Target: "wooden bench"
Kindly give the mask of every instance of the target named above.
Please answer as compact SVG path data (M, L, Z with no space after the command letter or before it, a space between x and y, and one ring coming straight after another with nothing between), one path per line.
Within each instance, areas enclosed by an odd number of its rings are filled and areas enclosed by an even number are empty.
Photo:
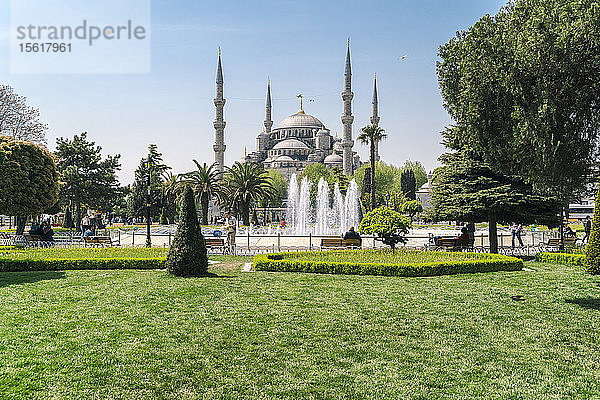
M225 240L222 238L205 238L205 242L207 249L217 249L221 250L224 254L225 248Z
M331 238L322 238L320 248L344 248L361 247L361 241L358 239L353 239Z
M438 239L435 248L447 250L451 250L455 251L473 247L474 241L470 239L467 243L459 238L453 237L454 238L446 237L442 237Z
M560 238L550 238L546 244L546 246L549 246L556 247L560 246L561 242ZM564 245L567 246L574 246L576 243L578 239L573 237L569 237L569 238L565 237L564 240Z
M108 236L84 236L83 239L85 244L95 246L110 247L114 246L112 239Z

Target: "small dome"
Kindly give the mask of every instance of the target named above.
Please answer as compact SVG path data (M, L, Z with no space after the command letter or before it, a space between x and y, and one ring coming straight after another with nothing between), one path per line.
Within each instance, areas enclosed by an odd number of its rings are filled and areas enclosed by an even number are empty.
M340 141L336 141L338 142L335 142L333 147L336 152L339 151L343 151L343 148Z
M324 126L322 122L314 116L307 114L300 112L289 116L282 120L277 128L313 128L320 129Z
M281 141L274 146L273 149L308 149L308 146L301 141L296 139L288 139Z
M324 159L324 163L329 164L337 163L341 163L343 162L343 158L340 156L336 154L331 154Z
M275 161L279 162L284 161L294 161L291 157L287 156L279 156Z
M318 136L329 135L329 132L328 131L324 129L319 129L321 130L318 130L317 134Z

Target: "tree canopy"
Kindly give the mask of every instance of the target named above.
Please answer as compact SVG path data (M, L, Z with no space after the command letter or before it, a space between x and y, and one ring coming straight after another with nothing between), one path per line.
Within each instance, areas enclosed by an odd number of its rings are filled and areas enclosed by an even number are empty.
M32 143L0 135L0 214L16 216L22 218L31 215L38 215L50 209L57 201L59 188L57 167L53 156L46 150ZM25 223L22 219L18 225L18 234L22 233Z
M16 93L11 86L0 84L0 135L8 136L16 139L29 141L40 144L46 144L45 133L49 127L40 121L40 109L27 105L27 98Z
M123 191L119 184L116 173L120 168L120 155L108 156L103 160L101 153L102 148L87 138L87 133L85 132L80 135L74 135L73 139L63 138L58 138L55 154L58 158L58 167L61 173L60 179L63 184L61 188L61 197L67 204L73 202L76 218L75 223L78 230L80 227L82 206L106 211L112 209L112 205L121 195Z

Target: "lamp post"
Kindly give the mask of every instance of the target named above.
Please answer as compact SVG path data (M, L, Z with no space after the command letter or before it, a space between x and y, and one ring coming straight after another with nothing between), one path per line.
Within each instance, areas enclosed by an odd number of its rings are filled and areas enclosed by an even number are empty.
M150 153L147 160L147 181L146 216L146 247L152 247L150 230L151 226L151 155Z

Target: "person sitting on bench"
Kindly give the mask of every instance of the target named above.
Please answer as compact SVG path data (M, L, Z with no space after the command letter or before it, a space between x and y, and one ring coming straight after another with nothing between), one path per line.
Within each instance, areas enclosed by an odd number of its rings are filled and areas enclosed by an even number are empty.
M461 230L461 234L460 235L457 239L457 245L462 246L468 246L470 243L470 236L467 227L463 227Z
M348 231L344 234L343 238L344 240L353 239L358 240L361 245L362 243L362 239L359 233L355 231L353 226L351 226Z

